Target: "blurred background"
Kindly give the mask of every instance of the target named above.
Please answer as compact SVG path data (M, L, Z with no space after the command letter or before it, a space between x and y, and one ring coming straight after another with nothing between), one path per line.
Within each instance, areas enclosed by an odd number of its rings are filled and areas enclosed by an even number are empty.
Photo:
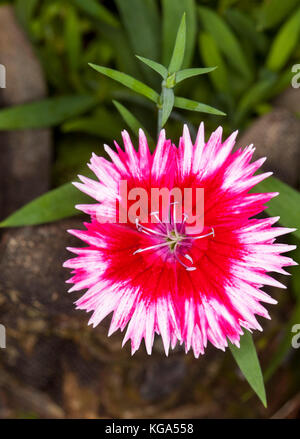
M160 77L136 59L137 54L168 65L182 13L187 12L187 42L184 67L219 67L215 71L186 81L176 87L176 94L213 106L225 112L228 116L222 117L175 109L166 125L167 134L176 143L186 121L194 136L200 121L204 120L208 134L222 123L225 135L239 128L239 146L255 143L257 156L268 156L265 169L274 171L275 176L295 189L299 190L300 133L300 80L296 76L300 69L300 0L220 0L216 1L178 0L17 0L0 2L0 63L6 68L0 91L0 221L4 219L32 200L50 190L56 189L57 203L42 202L18 218L18 225L34 224L40 212L50 210L52 223L31 226L0 229L0 323L6 327L6 349L0 349L0 418L91 418L95 417L246 418L295 418L300 416L300 350L291 346L293 324L300 323L300 274L296 267L288 271L294 275L282 282L289 285L286 292L270 287L270 292L280 303L268 308L273 320L260 322L265 331L254 336L265 377L269 406L265 409L244 380L230 354L209 347L205 355L197 360L178 348L166 359L160 340L156 339L153 356L148 357L143 347L131 358L129 346L122 349L120 333L107 338L109 319L95 329L87 327L88 315L74 309L73 303L79 294L68 295L64 281L70 276L61 264L67 257L66 246L74 245L76 241L66 234L66 229L80 227L83 218L74 215L74 209L62 212L64 201L71 197L72 207L77 200L68 183L79 173L88 174L86 164L92 152L104 155L103 143L112 144L113 139L119 140L121 130L128 127L111 101L118 100L140 120L152 137L156 137L156 109L154 105L110 79L100 75L88 66L90 62L123 71L141 80L160 92ZM286 242L298 243L292 235ZM295 251L293 257L299 262L300 258ZM289 210L294 208L290 199Z

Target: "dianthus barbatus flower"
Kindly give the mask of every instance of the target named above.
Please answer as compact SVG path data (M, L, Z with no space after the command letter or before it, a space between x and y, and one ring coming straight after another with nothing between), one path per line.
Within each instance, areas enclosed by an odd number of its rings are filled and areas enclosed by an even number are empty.
M88 290L76 303L77 308L93 312L89 322L95 326L113 311L109 334L127 328L123 344L130 339L133 353L138 349L143 338L148 354L152 349L155 333L160 334L167 354L170 346L174 348L177 342L184 343L186 351L192 348L196 357L203 354L208 340L216 347L224 350L229 340L238 346L243 330L262 330L255 315L271 318L260 302L275 304L275 300L260 289L265 285L286 288L266 272L286 273L282 267L294 265L293 260L280 254L295 248L289 245L275 243L275 237L288 233L294 229L271 226L280 218L255 219L251 218L264 210L266 203L278 193L249 193L250 189L270 175L266 173L253 176L266 158L251 163L254 150L253 145L232 152L237 131L222 143L222 127L218 128L205 144L203 123L201 124L194 145L191 140L188 129L185 125L178 148L165 138L165 130L161 131L155 151L151 155L143 130L139 131L139 148L137 153L126 130L122 134L125 152L115 143L116 151L104 146L112 161L93 155L89 166L99 181L80 176L81 183L73 183L81 190L96 199L97 203L76 206L91 217L91 223L85 223L86 230L70 230L71 233L89 245L83 248L68 248L78 256L65 262L64 266L73 269L73 277L66 282L75 284L69 291ZM199 235L187 233L185 211L179 222L174 213L175 202L169 202L170 223L161 222L161 211L149 212L157 219L156 223L139 221L123 223L115 221L116 210L127 203L120 194L120 181L126 181L128 188L144 188L150 197L151 188L204 188L204 228Z

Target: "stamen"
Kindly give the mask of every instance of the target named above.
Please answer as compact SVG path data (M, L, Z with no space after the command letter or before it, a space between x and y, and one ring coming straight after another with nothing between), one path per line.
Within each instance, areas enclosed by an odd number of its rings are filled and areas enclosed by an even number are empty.
M136 222L136 226L138 231L143 232L146 234L154 234L158 236L164 237L164 239L166 235L163 234L158 232L155 230L142 225L139 223L139 219L137 217L135 221Z
M186 221L188 217L189 216L185 213L183 213L184 219L183 218L183 223L184 225Z
M188 271L193 271L197 269L194 265L194 262L192 258L189 254L184 254L179 257L178 250L181 245L189 245L189 240L195 240L205 238L209 236L215 237L215 232L213 227L211 227L211 232L197 236L187 235L179 232L177 228L176 217L176 208L175 204L179 202L171 202L169 208L169 223L163 223L159 217L159 212L152 212L149 214L155 216L159 223L166 228L166 233L161 233L153 229L147 227L139 223L139 219L137 217L135 221L138 232L139 231L144 233L147 235L157 235L165 240L159 244L136 250L133 255L141 253L150 250L168 247L176 260L178 262ZM184 218L181 224L181 230L183 230L182 226L186 223L188 217L187 213L183 213ZM181 258L183 257L193 265L189 266ZM171 221L171 205L173 205L173 216Z
M188 271L195 271L196 269L196 267L186 265L182 260L181 261L177 254L177 249L178 243L175 244L174 252L174 256L177 261ZM193 262L192 258L188 255L184 255L192 264Z
M160 248L165 246L169 246L169 243L167 242L159 244L156 245L150 246L149 247L136 250L133 254L134 255L148 250Z
M176 207L175 205L179 203L176 201L169 204L171 205L169 206L173 205L173 225L175 234L178 239L178 232L176 222ZM170 208L171 210L171 207Z
M159 215L158 217L159 212L151 212L150 215L153 215L161 225L164 225L164 223L160 220Z
M214 238L215 236L214 228L210 228L212 229L212 232L209 233L204 235L200 235L195 237L191 236L189 236L190 238L196 240L196 239L200 239L213 235Z
M187 259L193 264L193 260L191 256L187 254L186 254L183 256Z

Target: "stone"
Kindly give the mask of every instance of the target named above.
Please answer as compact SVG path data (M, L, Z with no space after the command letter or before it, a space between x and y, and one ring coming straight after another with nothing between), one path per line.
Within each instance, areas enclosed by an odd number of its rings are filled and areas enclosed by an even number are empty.
M62 267L63 262L72 255L65 247L78 245L78 240L67 233L67 229L80 227L80 219L70 219L45 225L7 230L3 233L0 243L0 322L5 326L7 338L6 348L0 358L0 375L2 368L9 379L5 388L10 396L12 389L25 387L27 396L31 393L56 407L63 391L66 413L60 408L60 417L64 413L71 416L79 416L79 412L74 405L73 396L82 390L82 397L84 401L94 393L94 404L89 404L88 408L84 409L79 397L77 402L86 418L96 414L95 407L99 405L98 398L99 374L101 370L101 349L94 348L97 354L92 353L95 340L88 344L88 338L105 334L87 326L88 316L85 312L76 311L73 303L82 293L67 294L69 287L64 281L70 277L70 270ZM16 406L27 407L29 402L22 399L15 401ZM42 416L45 416L45 411L33 404L33 409ZM17 399L17 392L13 392L13 398ZM72 382L75 388L72 393Z
M129 343L121 349L123 335L119 331L107 338L109 317L95 328L87 325L90 314L76 309L73 302L81 296L82 292L68 294L65 280L70 277L70 270L63 268L62 264L71 254L64 249L68 246L81 246L80 241L65 231L70 228L82 228L82 217L38 226L5 230L0 240L0 322L5 325L7 334L6 348L0 350L0 417L83 418L143 418L147 417L162 418L217 417L265 417L272 413L272 406L267 413L254 397L249 404L240 404L241 396L250 391L248 384L240 379L229 351L226 355L213 347L208 345L205 355L195 360L191 351L186 355L183 349L176 349L166 358L157 336L156 349L148 357L143 343L138 351L132 357ZM277 305L272 311L272 320L263 322L264 332L258 338L265 337L269 340L274 339L274 322L279 312L278 326L282 329L287 317ZM281 404L290 388L285 385L279 391ZM272 357L272 351L267 351L267 360ZM262 357L264 368L266 363Z
M277 97L274 101L275 106L278 108L283 108L293 113L299 113L300 115L300 87L298 88L289 87Z
M64 247L73 244L78 244L78 240L74 239L65 231L69 228L78 227L78 219L57 222L45 225L12 229L4 231L0 244L0 297L5 297L10 309L4 314L7 319L9 314L14 314L14 307L23 308L42 316L54 316L60 313L69 314L73 312L72 302L76 299L67 294L68 286L65 281L70 275L70 271L62 268L63 261L72 256Z
M186 367L184 361L184 353L183 351L180 358L172 356L170 358L166 358L163 356L158 360L152 362L146 365L141 381L140 390L141 395L145 400L153 402L169 396L176 390L181 387L186 375Z
M266 155L267 159L263 166L264 171L274 171L274 176L297 188L299 181L300 159L300 121L291 113L285 109L276 109L259 118L250 125L238 140L238 147L244 147L253 143L256 149L254 156L257 159Z

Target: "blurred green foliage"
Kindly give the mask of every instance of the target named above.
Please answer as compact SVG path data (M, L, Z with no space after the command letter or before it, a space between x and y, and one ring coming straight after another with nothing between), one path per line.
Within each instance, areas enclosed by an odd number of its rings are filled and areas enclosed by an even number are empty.
M170 115L166 126L169 138L178 139L184 122L188 122L193 135L201 119L205 121L208 133L221 123L227 136L233 129L246 127L256 115L269 110L271 99L291 84L291 67L300 60L300 0L267 0L263 1L243 0L112 0L11 0L15 7L17 17L28 35L42 63L49 89L49 98L43 101L0 110L0 130L54 126L56 134L56 159L53 184L55 186L74 178L83 165L82 142L83 135L87 144L99 144L99 152L104 141L118 140L122 129L128 127L135 135L139 124L155 139L157 127L157 105L144 99L145 95L155 101L161 90L162 77L167 70L178 62L183 70L182 77L189 78L180 83L178 73L174 80L176 88L163 88L162 96L166 103L162 110L161 118L164 123ZM184 12L186 25L185 52L182 59L171 60L177 31ZM222 110L228 117L218 116L211 106ZM278 184L274 178L270 190L278 190ZM286 215L290 223L295 218L294 211ZM190 69L198 73L202 69L206 75L194 76ZM90 67L89 63L95 65L101 76ZM199 115L196 111L205 111L213 113ZM181 52L180 44L174 51ZM122 83L112 81L111 76ZM144 94L140 97L134 90ZM125 88L123 82L132 89Z
M201 119L205 121L208 133L221 123L226 134L237 128L243 129L259 114L269 109L271 100L290 85L293 65L300 62L300 0L106 0L12 0L18 19L28 35L42 64L49 90L49 99L0 111L0 130L55 126L56 156L53 172L53 186L62 185L24 207L0 224L6 226L43 223L75 214L74 204L87 199L68 183L83 168L92 150L101 155L103 141L119 140L122 129L127 125L135 135L139 126L144 126L155 140L157 124L157 106L134 93L134 89L155 101L161 90L161 79L157 73L163 76L169 71L182 69L201 68L208 75L194 76L195 71L184 70L180 79L189 78L183 82L173 77L177 89L163 88L166 105L162 109L162 121L167 123L168 136L176 139L181 134L183 122L188 122L193 134ZM281 197L271 202L269 210L272 215L280 214L284 225L299 225L299 193L273 178L260 186L261 191L281 191ZM290 347L290 325L299 315L300 306L299 299L300 281L299 274L294 277L293 285L297 304L285 337L266 374L266 378L270 377ZM175 47L176 57L172 57L177 32L184 12L186 25L186 42L184 54L179 42ZM228 115L225 119L211 111L212 105ZM148 84L148 89L142 84L116 72L117 70ZM181 109L197 111L210 110L202 115ZM126 83L132 90L125 89L121 82ZM90 67L89 63L94 65L101 75ZM260 385L255 381L253 387Z
M233 129L246 127L262 108L269 108L265 104L289 85L292 76L291 66L299 61L300 51L300 0L267 0L263 1L235 0L114 0L107 1L87 0L13 0L18 18L31 40L42 63L49 87L49 96L82 95L91 95L96 101L93 109L82 106L81 114L70 114L67 123L58 104L55 108L53 118L59 130L59 136L68 136L70 132L83 133L102 139L117 138L124 124L112 102L113 98L128 108L153 136L156 130L155 107L108 78L96 74L87 64L91 63L115 69L133 76L160 92L160 80L158 75L133 55L138 55L168 65L170 60L178 27L183 13L186 12L187 34L183 67L212 67L217 65L218 69L207 75L193 78L175 87L178 94L215 107L226 113L226 118L209 115L201 115L210 131L219 123L223 125L226 135ZM179 136L182 122L188 118L190 125L198 125L200 119L198 114L175 110L172 114L167 126L168 134L175 138ZM37 119L44 116L39 112Z

